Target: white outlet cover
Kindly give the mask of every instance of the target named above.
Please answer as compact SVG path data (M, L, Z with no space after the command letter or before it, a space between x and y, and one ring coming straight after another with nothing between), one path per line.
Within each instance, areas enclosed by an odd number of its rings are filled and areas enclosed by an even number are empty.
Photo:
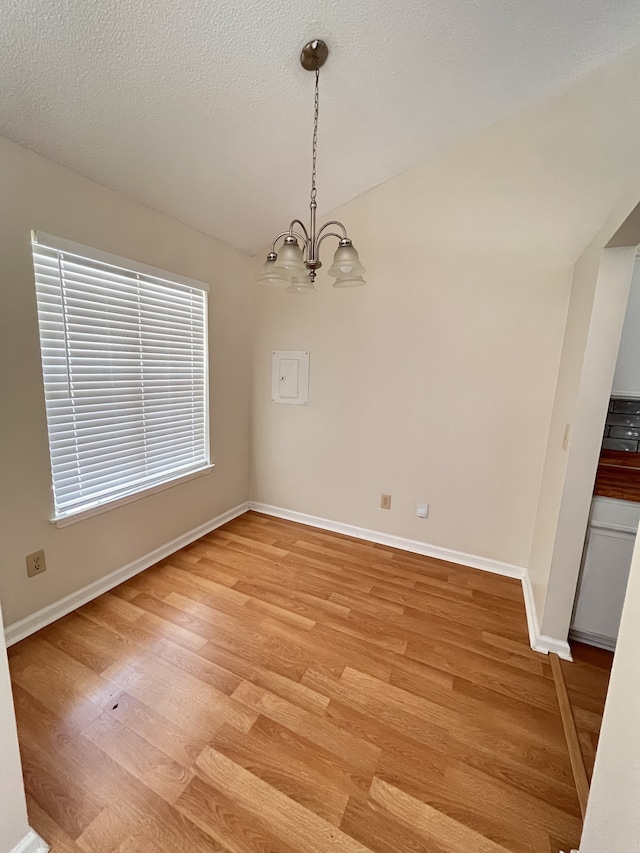
M429 507L427 503L421 502L416 502L416 516L422 518L428 518L428 511Z

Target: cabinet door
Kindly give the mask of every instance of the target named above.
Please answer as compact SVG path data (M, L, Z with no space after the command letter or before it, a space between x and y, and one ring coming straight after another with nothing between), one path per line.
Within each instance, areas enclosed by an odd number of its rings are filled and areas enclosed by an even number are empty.
M574 630L613 640L617 637L635 540L635 533L626 532L591 526L581 576L572 624Z

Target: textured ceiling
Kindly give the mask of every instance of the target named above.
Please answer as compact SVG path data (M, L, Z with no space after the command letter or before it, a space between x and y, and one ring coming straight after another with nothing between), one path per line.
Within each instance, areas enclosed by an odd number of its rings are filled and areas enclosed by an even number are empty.
M329 210L424 159L437 150L559 88L640 41L637 0L399 0L297 0L49 0L0 0L0 133L147 205L251 252L263 246L295 216L307 219L313 77L298 65L299 48L311 37L324 37L332 51L322 75L318 179L320 212Z

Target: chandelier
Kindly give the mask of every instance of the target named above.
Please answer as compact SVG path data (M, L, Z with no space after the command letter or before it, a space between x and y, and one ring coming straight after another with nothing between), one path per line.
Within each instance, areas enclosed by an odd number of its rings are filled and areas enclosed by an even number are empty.
M342 223L333 220L327 222L318 229L316 225L317 196L316 171L319 102L319 73L328 56L329 51L325 41L315 39L305 45L302 51L300 61L304 69L315 73L315 88L312 166L309 225L308 229L299 218L292 221L288 230L278 235L273 242L261 274L257 279L260 284L286 287L288 293L302 293L315 292L316 271L322 266L319 256L320 246L327 237L337 238L338 244L329 273L335 279L333 286L338 288L365 285L362 275L365 271L359 260L358 254ZM276 252L276 247L281 240L281 245Z

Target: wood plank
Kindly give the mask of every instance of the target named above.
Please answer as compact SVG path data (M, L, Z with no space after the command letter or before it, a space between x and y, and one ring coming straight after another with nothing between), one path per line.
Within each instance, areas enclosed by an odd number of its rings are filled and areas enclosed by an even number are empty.
M236 726L240 731L248 731L258 716L226 694L166 661L156 659L152 654L146 654L134 665L129 666L125 671L113 671L113 680L121 692L126 692L168 718L175 726L187 725L197 738L203 737L225 723Z
M53 712L65 718L70 724L75 723L80 725L86 720L93 719L102 708L117 695L117 689L108 679L98 675L71 656L52 645L47 640L42 640L37 647L33 646L23 648L11 660L12 679Z
M571 780L571 771L565 758L540 746L536 747L504 732L500 726L490 726L478 719L472 722L434 702L413 695L407 691L392 687L347 667L338 682L329 675L311 669L303 681L318 689L322 687L342 703L410 737L426 748L455 755L467 760L474 760L468 756L480 754L477 758L484 765L491 762L490 755L494 753L518 766L523 765L533 772L559 779Z
M566 780L551 777L545 773L494 751L488 752L479 744L477 748L461 748L444 737L428 746L384 722L333 699L327 710L327 715L330 720L355 735L367 740L380 748L381 754L376 770L377 775L399 774L395 777L397 783L410 792L420 792L421 799L425 794L425 787L434 784L433 772L442 773L442 762L457 762L490 774L494 778L504 782L517 791L522 791L551 804L574 817L580 814L570 769Z
M247 594L254 600L268 601L281 607L309 616L313 615L316 621L318 621L317 613L324 611L345 615L349 613L349 607L335 602L331 593L328 599L298 591L282 584L267 581L263 578L256 578L251 581L238 581L235 588Z
M396 820L369 799L353 798L349 800L341 826L342 830L377 853L438 853L446 853L441 846L433 842L427 847L424 840L417 832Z
M280 674L280 673L254 663L245 658L217 646L211 643L201 650L200 656L217 664L237 676L269 691L301 707L314 712L322 712L327 706L329 702L327 697L313 690L306 685Z
M398 788L376 778L371 785L370 796L373 802L380 806L400 823L415 832L429 844L437 844L448 853L466 853L470 851L477 853L509 853L504 847L466 827L462 824L405 793Z
M206 743L205 738L199 738L190 730L188 725L182 726L176 725L156 710L142 703L126 693L121 693L113 707L108 712L112 718L120 723L184 767L190 767Z
M243 682L233 695L234 699L243 703L277 723L304 737L324 749L346 759L355 767L365 772L375 770L379 755L379 749L358 738L354 737L322 717L317 716L248 682Z
M196 771L210 787L224 792L242 808L251 808L275 836L301 852L308 853L371 853L371 851L352 838L275 789L210 747L203 751L196 762Z
M547 710L556 710L556 698L553 682L540 674L529 672L522 672L519 667L512 667L499 660L442 642L427 642L410 640L407 649L407 657L435 666L451 674L482 685L511 698L524 699L528 704Z
M122 841L134 837L139 840L140 850L181 852L185 850L209 853L213 850L225 850L216 847L208 836L191 821L131 774L121 765L84 737L69 745L63 755L58 757L61 762L61 774L85 780L85 785L93 788L109 810L107 814L103 813L86 828L78 839L78 844L84 843L83 849L96 853L102 853L102 845L116 849ZM117 817L115 824L108 821L108 815Z
M45 810L41 808L31 794L27 794L27 807L30 826L34 828L42 838L46 839L54 853L77 853L82 849ZM104 853L110 853L106 849Z
M566 737L567 745L575 782L580 807L583 818L585 817L589 791L589 784L570 702L565 683L561 662L557 655L551 653L550 658L561 716Z
M159 637L166 638L189 649L196 650L206 644L206 639L178 625L158 617L131 603L120 599L112 593L106 593L83 607L80 613L96 622L112 630L129 642L140 645L153 646Z
M223 726L210 741L209 745L259 778L328 822L339 826L350 794L358 790L353 778L356 774L355 770L345 771L336 757L294 734L288 729L261 717L245 737L239 739L237 732Z
M106 711L83 730L83 736L127 770L143 784L169 803L173 803L182 792L192 777L192 772L188 767L172 758L112 716L111 711Z
M212 785L197 776L189 785L176 804L176 808L185 816L209 836L212 850L217 851L221 849L235 853L300 853L300 848L289 845L286 840L273 834L267 821L263 821L255 805L241 806L235 797L227 795L226 791Z
M68 838L76 839L82 832L102 811L103 805L98 799L73 780L67 779L63 776L44 766L40 759L40 752L22 747L21 752L23 773L25 786L31 797Z

